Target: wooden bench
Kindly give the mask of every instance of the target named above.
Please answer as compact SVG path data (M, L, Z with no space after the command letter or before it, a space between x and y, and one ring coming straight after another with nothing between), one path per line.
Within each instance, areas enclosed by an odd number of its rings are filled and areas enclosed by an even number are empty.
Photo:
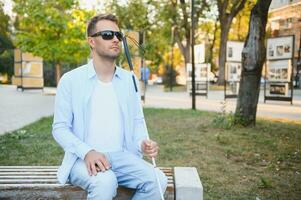
M0 166L0 200L21 200L38 199L40 200L51 199L55 200L60 199L80 200L85 199L87 195L85 191L78 187L68 184L62 185L57 182L57 172L58 166ZM203 188L196 168L192 167L177 167L173 168L167 167L165 168L159 168L164 172L168 178L168 186L164 196L166 200L203 200ZM131 198L135 191L127 188L119 187L118 189L117 196L113 200L126 200Z
M78 199L86 199L87 195L85 191L78 187L69 184L63 185L59 184L56 177L58 166L0 166L0 199L40 199L71 199L69 200ZM165 199L171 200L175 199L174 185L173 172L173 168L159 168L164 172L168 178L168 187L165 193ZM134 190L129 189L121 187L118 190L117 197L113 200L119 200L130 199L134 192Z

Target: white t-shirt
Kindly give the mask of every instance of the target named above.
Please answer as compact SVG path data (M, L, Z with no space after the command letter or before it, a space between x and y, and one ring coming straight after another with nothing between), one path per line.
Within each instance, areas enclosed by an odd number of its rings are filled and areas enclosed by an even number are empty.
M91 115L87 140L86 141L89 145L97 151L102 152L108 152L121 151L123 146L124 138L122 124L122 117L118 102L117 96L114 89L112 82L102 82L99 80L92 94L91 99Z

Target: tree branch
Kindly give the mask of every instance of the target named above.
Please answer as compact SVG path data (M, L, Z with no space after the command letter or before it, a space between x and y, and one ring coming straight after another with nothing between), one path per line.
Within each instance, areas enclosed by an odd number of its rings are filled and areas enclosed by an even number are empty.
M234 5L231 10L230 15L232 18L237 15L238 12L243 9L244 6L246 2L246 0L241 0L242 1L238 4L233 4L238 6L235 7ZM237 0L235 3L238 1L241 1L239 0Z

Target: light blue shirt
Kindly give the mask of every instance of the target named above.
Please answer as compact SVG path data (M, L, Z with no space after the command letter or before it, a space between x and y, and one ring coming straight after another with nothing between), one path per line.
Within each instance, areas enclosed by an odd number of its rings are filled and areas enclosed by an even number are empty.
M86 142L91 113L90 106L92 93L97 83L97 77L91 60L88 64L84 65L64 74L58 84L55 102L54 118L52 128L52 134L55 139L65 151L64 159L58 170L58 179L60 183L64 184L68 179L72 167L77 159L79 158L84 160L86 154L93 149ZM114 75L112 81L118 100L123 119L124 143L124 150L131 152L136 155L141 157L142 155L140 144L141 140L148 138L148 134L141 104L139 92L136 92L133 82L131 73L116 66L116 70ZM138 83L137 78L135 83Z

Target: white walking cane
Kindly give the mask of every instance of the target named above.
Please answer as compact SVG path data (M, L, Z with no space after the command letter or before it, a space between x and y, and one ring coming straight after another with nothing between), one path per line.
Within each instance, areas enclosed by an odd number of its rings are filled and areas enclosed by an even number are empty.
M124 47L125 54L129 65L130 70L132 74L132 78L136 93L137 91L138 93L137 85L135 79L133 70L133 66L130 55L129 50L127 43L126 37L124 36L123 35L122 39ZM154 169L154 173L156 177L157 183L158 185L161 198L161 200L164 200L164 198L159 177L156 171L157 165L156 167L156 162L154 157L152 157L152 162ZM150 140L148 135L147 138L149 140Z

